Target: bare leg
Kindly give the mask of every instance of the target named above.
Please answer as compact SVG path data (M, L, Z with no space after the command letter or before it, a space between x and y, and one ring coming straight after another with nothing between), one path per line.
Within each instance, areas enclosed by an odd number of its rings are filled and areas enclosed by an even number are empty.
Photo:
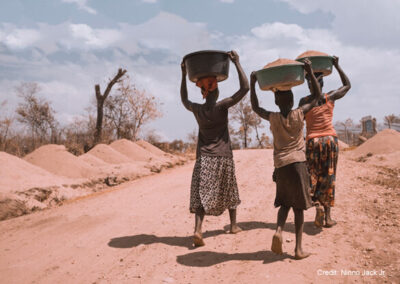
M316 226L320 228L323 226L324 218L325 213L324 212L323 206L318 202L316 204L316 215L314 223L315 225Z
M236 220L236 216L237 210L235 209L229 209L230 223L231 221L230 228L230 233L235 234L242 231L240 227L237 224Z
M273 237L271 248L272 251L277 254L283 254L282 245L282 231L284 226L287 219L288 213L290 209L289 207L281 206L278 212L277 223L277 228L275 233Z
M326 223L325 227L329 227L328 228L333 226L337 224L337 222L331 219L331 208L329 207L325 207L324 205L325 215L325 225Z
M195 246L204 246L205 244L202 237L202 224L204 217L205 213L203 208L196 210L195 219L195 229L194 233L193 240Z
M295 226L296 240L295 255L295 259L302 259L308 257L311 253L303 252L302 247L302 237L304 222L304 211L300 209L293 209L295 216Z

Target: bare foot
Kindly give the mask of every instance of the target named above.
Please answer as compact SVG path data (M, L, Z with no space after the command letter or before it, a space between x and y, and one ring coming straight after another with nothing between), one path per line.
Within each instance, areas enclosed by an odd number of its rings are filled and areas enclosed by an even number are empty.
M311 253L305 252L304 252L301 250L295 250L295 259L298 260L306 258L311 255Z
M337 222L331 219L327 220L326 221L325 227L329 228L332 227L337 224Z
M235 225L233 225L232 227L231 225L230 232L231 234L235 234L241 232L242 230L239 226Z
M282 255L283 254L282 245L282 235L279 233L275 233L273 237L271 248L271 249L274 253Z
M316 209L316 215L314 223L316 227L322 228L321 227L323 226L324 220L324 214L325 216L322 206L317 206Z
M195 232L197 233L194 233L193 238L193 242L196 247L202 246L206 245L205 244L203 240L202 235L203 234Z

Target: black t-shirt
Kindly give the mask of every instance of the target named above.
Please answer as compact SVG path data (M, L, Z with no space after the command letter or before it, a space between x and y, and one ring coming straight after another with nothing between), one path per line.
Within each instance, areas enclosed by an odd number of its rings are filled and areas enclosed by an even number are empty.
M232 157L232 151L228 126L228 109L225 107L216 105L210 106L203 104L193 104L192 110L199 126L199 130L196 156L198 159L201 155L212 156Z

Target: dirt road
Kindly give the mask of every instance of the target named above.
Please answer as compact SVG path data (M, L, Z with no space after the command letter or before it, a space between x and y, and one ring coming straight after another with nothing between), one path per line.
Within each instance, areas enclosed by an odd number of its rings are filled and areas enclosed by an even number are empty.
M275 226L277 210L273 206L275 186L272 180L272 150L249 150L234 152L239 189L242 202L238 210L238 221L244 232L234 235L226 233L229 217L227 212L218 217L206 217L204 226L206 246L194 249L190 244L194 220L188 209L190 183L193 163L118 186L111 191L68 203L63 206L0 222L0 283L277 283L328 283L334 282L399 283L400 242L398 217L400 196L398 192L373 184L374 166L366 163L361 164L342 155L339 162L336 206L332 212L339 225L329 229L316 229L313 225L314 209L305 212L304 249L313 253L309 258L299 261L292 259L295 243L293 215L290 211L284 234L284 256L276 256L269 249ZM366 271L379 274L383 271L385 275L362 275Z

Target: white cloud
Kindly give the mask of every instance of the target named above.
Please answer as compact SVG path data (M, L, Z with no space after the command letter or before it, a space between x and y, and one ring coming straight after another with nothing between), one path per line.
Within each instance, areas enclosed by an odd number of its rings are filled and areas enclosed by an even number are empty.
M105 48L110 46L114 44L123 37L122 36L121 32L117 30L107 29L93 29L89 26L85 24L70 24L70 28L71 32L73 38L78 40L80 45L82 43L81 41L82 39L84 44L88 47L101 48Z
M156 3L159 1L157 0L142 0L142 2L149 3Z
M126 24L120 24L122 32L131 39L129 42L129 44L136 41L132 39L137 39L137 42L149 49L164 49L176 54L180 54L196 50L208 48L211 46L210 34L207 30L206 25L199 23L192 23L181 17L167 12L160 12L158 15L144 23L135 26ZM124 47L127 42L120 46Z
M180 82L180 59L187 53L203 49L237 50L247 75L279 57L292 58L309 49L319 50L340 56L340 63L352 82L352 89L346 97L338 102L335 111L335 120L343 120L350 116L356 120L367 114L375 115L380 121L386 114L397 113L400 98L397 94L398 79L400 75L400 52L398 47L377 47L350 43L340 37L337 29L307 29L297 24L267 23L253 28L248 35L229 36L209 30L206 24L190 22L179 16L170 13L162 12L153 18L139 25L121 23L112 28L94 28L87 24L65 22L57 25L37 24L35 29L30 28L29 33L36 36L23 36L17 32L23 28L8 24L0 25L0 48L4 45L9 52L0 52L0 87L0 102L6 99L10 100L8 106L13 106L13 87L20 81L35 81L43 86L42 94L53 101L60 119L70 119L70 116L84 113L84 109L94 97L93 85L99 83L103 89L108 79L121 67L126 68L135 83L155 96L163 105L164 117L151 125L171 139L184 137L197 126L193 115L182 107L179 94ZM221 98L232 95L239 87L235 68L232 64L229 79L220 84ZM337 88L341 85L339 75L335 72L325 79L325 91ZM266 108L276 110L272 93L259 91L260 100ZM193 84L188 82L189 96L194 102L202 102L200 92ZM69 54L77 54L78 59L58 62L52 57L58 52ZM296 100L309 92L305 84L294 89ZM8 34L20 39L13 41L4 41ZM24 53L18 53L23 48Z
M41 38L40 33L36 30L32 29L28 29L18 28L13 25L9 24L3 24L3 26L0 30L0 43L3 43L11 49L22 49L35 43Z
M58 113L57 117L65 123L70 120L72 115L81 115L94 97L93 85L99 83L104 88L109 78L113 76L119 67L126 68L133 81L141 88L145 89L156 97L159 102L163 104L164 117L153 124L156 129L162 129L170 138L183 137L195 127L196 123L191 114L181 106L179 94L180 70L179 62L186 53L201 49L211 49L213 40L211 35L207 30L206 25L199 23L191 23L181 17L168 13L162 12L150 20L139 25L121 24L111 29L98 29L85 24L66 22L58 25L38 24L35 31L42 36L30 45L26 46L24 54L14 53L10 55L0 52L0 59L7 70L0 69L0 75L6 75L0 82L0 101L13 97L14 87L21 81L36 81L42 86L42 95L53 102L54 107ZM67 56L72 53L79 56L79 60L54 61L54 54L63 53ZM197 88L189 84L189 88L194 100L202 101ZM14 97L8 104L11 109L16 106L18 99ZM99 51L110 55L99 58ZM150 64L153 54L157 58ZM25 54L32 54L28 59ZM182 122L182 116L187 118ZM182 125L177 129L176 124Z
M332 13L334 17L332 24L332 31L345 42L351 44L385 47L389 46L396 47L400 45L400 17L397 15L400 10L400 1L396 0L367 1L363 0L355 0L351 1L343 0L330 1L296 0L279 0L285 2L302 13L307 14L313 12L323 11Z
M69 3L73 3L77 5L80 10L83 10L91 14L97 14L97 11L87 5L88 0L62 0L62 2Z
M230 3L228 4L234 3L234 0L219 0L220 2L225 3Z
M241 57L242 63L248 73L260 69L266 64L280 57L293 59L306 50L319 50L330 54L339 56L341 65L352 83L352 88L347 96L337 103L334 118L339 121L351 117L357 119L370 114L381 120L389 113L398 113L398 105L400 105L400 98L397 94L397 84L400 73L400 52L398 48L376 48L349 44L341 41L333 31L326 29L306 29L297 25L278 23L268 23L252 29L252 36L233 37L229 40L233 49L237 49ZM341 87L341 81L336 71L325 79L324 92ZM259 91L260 97L266 107L276 110L271 92ZM309 93L305 84L294 89L296 100Z
M192 23L181 17L170 13L160 12L159 14L147 21L138 25L134 25L123 23L114 28L93 28L87 24L83 23L72 23L66 22L56 25L51 25L43 23L38 23L36 29L21 29L11 24L3 24L0 28L0 43L3 43L11 49L16 48L38 48L47 54L50 54L60 50L82 50L116 48L120 49L131 55L148 52L155 49L161 50L165 50L179 56L195 50L206 49L212 47L212 36L208 31L206 25L201 23Z
M303 29L299 26L296 24L285 24L278 22L274 22L276 23L266 23L260 26L251 29L251 32L256 36L263 39L268 39L281 37L300 38L302 37Z

